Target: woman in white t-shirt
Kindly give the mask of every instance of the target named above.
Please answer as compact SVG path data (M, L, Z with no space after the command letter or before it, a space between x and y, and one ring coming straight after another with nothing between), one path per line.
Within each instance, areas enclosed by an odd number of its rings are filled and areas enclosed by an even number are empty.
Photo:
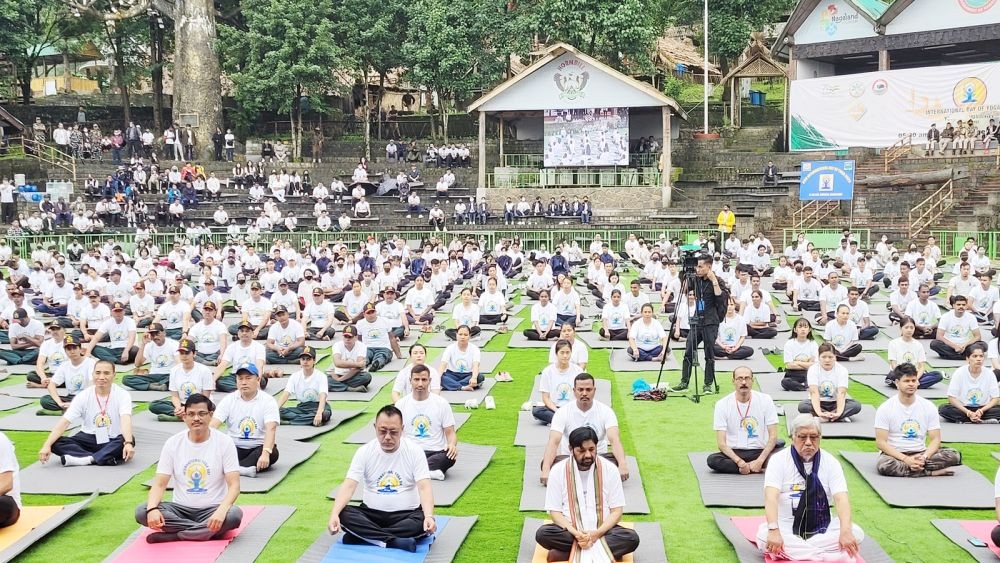
M364 315L363 311L365 306L369 300L368 296L362 290L362 286L359 280L353 281L351 291L345 294L342 301L344 306L342 309L336 311L334 315L336 319L346 323L354 323L360 320Z
M718 359L743 360L753 355L753 350L748 346L743 345L747 336L746 323L743 317L736 313L736 301L730 297L726 315L719 324L717 339L713 345L713 354Z
M407 365L399 371L394 382L391 393L393 404L401 398L408 395L413 391L410 383L412 368L418 365L427 365L429 370L430 384L430 391L436 394L440 394L441 390L441 376L439 371L433 366L426 364L426 357L427 351L424 345L418 343L411 346L409 350L409 357Z
M610 302L611 298L611 292L616 289L621 293L625 293L625 287L620 281L620 276L618 272L612 272L608 278L608 281L604 283L600 297L596 302L597 307L603 309L606 303Z
M631 325L630 314L628 307L622 303L622 290L615 288L610 293L610 302L603 307L602 314L602 326L599 332L601 338L614 341L627 341L629 329Z
M571 325L565 324L560 328L559 335L559 340L564 340L571 343L571 351L570 362L579 366L581 369L586 370L589 360L588 346L583 342L576 338L576 329ZM557 362L557 347L554 343L550 348L548 360L550 364Z
M452 312L452 319L454 320L456 327L465 326L469 329L471 336L476 336L481 332L481 328L478 326L480 321L480 306L472 302L472 290L464 287L461 291L461 301L455 305ZM446 329L445 334L450 340L457 340L457 328L455 329Z
M850 319L850 309L845 303L837 306L834 322L825 324L824 340L833 346L838 361L848 361L862 352L857 326Z
M753 290L751 293L751 302L744 307L742 315L746 323L747 337L755 339L771 339L775 338L777 334L776 325L777 325L776 318L772 313L769 307L763 303L763 293L759 290Z
M484 377L480 372L481 353L479 348L469 342L470 334L470 327L461 324L456 330L456 342L446 348L439 363L439 370L441 374L441 386L443 390L452 391L473 391L483 382Z
M498 324L505 323L508 316L506 311L507 301L505 295L498 290L498 282L496 278L488 278L486 291L479 296L478 304L479 310L479 317L478 322L481 324Z
M573 347L570 340L559 339L554 346L555 361L542 370L539 380L539 389L541 393L542 404L534 406L532 413L536 419L550 425L556 410L566 404L575 400L573 392L575 377L584 370L571 360Z
M539 302L532 305L530 318L532 327L523 331L524 336L530 340L542 341L557 337L559 332L556 328L556 320L557 314L555 306L549 301L550 295L549 290L544 289L538 292Z
M928 388L943 380L943 374L938 371L926 371L926 352L920 342L913 338L916 328L915 322L911 317L903 316L900 322L901 337L892 340L888 346L888 361L891 369L885 380L887 386L895 388L899 376L896 369L900 364L909 363L916 368L919 380L918 389L924 389Z
M666 350L667 336L660 321L654 318L652 305L646 304L641 307L641 318L635 322L631 324L628 335L629 345L627 349L628 354L634 361L661 361Z
M804 391L808 389L807 382L807 370L818 360L818 347L813 338L811 323L805 318L799 318L793 326L793 338L787 341L783 349L783 360L785 364L785 375L781 382L782 388L787 391Z
M1000 395L1000 387L991 373L984 368L986 347L984 343L977 342L967 348L967 364L956 369L952 375L948 387L948 402L939 406L939 414L943 421L955 423L975 423L1000 421L1000 409L995 402Z
M778 259L778 264L773 273L773 277L772 288L777 291L787 290L788 286L794 275L794 270L790 265L787 256L780 256Z
M846 397L849 380L849 375L846 368L837 363L836 351L834 346L827 341L818 346L818 362L812 365L807 372L807 383L810 397L800 402L798 406L799 412L810 414L818 417L825 422L835 422L857 415L861 410L861 404L855 400Z
M569 277L562 279L560 288L552 298L553 304L555 305L557 314L557 324L569 323L575 325L582 322L582 314L579 295L572 287L572 281Z

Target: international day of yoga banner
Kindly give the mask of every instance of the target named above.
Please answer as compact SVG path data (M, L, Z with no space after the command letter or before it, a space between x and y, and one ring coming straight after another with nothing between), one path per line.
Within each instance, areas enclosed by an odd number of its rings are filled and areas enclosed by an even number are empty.
M790 150L801 151L864 147L881 148L891 146L908 133L913 133L915 142L922 142L931 124L936 123L939 130L943 130L947 122L954 124L972 119L980 130L1000 114L1000 63L974 64L898 70L799 80L793 81L790 94Z
M575 166L602 166L629 165L628 147L629 133L628 108L588 108L584 109L544 110L544 167Z

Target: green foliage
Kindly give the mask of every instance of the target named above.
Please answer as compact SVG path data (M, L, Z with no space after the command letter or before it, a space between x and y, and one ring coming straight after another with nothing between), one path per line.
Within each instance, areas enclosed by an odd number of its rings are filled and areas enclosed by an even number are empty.
M664 94L676 100L680 100L683 96L686 84L683 80L669 73L664 80L662 90Z
M57 43L69 22L62 10L61 4L56 0L0 0L0 53L14 64L18 82L21 88L23 103L29 103L31 95L30 83L34 69L42 52Z
M752 32L761 30L767 25L776 22L795 5L795 0L709 0L709 51L724 59L730 61L735 60L747 46ZM680 23L698 25L702 24L704 2L700 0L664 0L674 10Z
M372 70L383 75L392 69L402 64L402 50L399 46L405 42L409 28L407 19L406 2L399 0L374 1L370 0L335 0L336 19L333 23L337 41L342 47L349 65L360 76Z

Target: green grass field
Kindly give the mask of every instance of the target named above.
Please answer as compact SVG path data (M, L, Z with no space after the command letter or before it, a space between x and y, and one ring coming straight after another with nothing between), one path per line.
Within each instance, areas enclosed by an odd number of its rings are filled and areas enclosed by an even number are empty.
M591 350L589 372L613 382L614 408L618 414L626 451L638 458L652 514L634 519L660 522L665 539L667 556L674 561L736 561L735 553L712 521L712 511L702 505L695 478L686 456L689 451L713 451L712 409L717 397L709 397L698 405L677 396L658 403L632 401L628 394L634 380L641 377L653 384L657 373L610 373L607 350ZM511 373L516 381L493 387L497 410L477 410L459 432L460 441L499 446L491 464L454 506L438 511L443 514L480 516L459 554L457 562L515 562L524 517L545 515L518 511L524 456L523 448L512 446L519 407L528 398L534 377L546 364L547 349L507 349L508 335L498 335L484 349L507 352L500 369ZM298 508L292 517L278 530L258 561L279 562L295 560L325 530L331 504L325 494L342 480L356 447L341 441L371 418L370 414L389 401L390 385L368 407L368 412L318 438L323 446L310 460L293 470L288 478L266 495L243 494L240 504L287 504ZM982 510L894 509L884 503L849 464L845 463L855 521L897 561L947 562L972 560L930 524L932 518L992 519L994 512ZM142 483L154 473L149 467L114 494L101 496L83 513L24 553L20 561L49 563L54 560L100 561L138 527L133 520L133 508L146 497ZM998 465L991 455L999 446L958 444L966 464L993 480ZM22 468L33 462L45 437L43 433L11 432ZM873 440L824 440L825 450L874 450ZM76 497L25 495L27 505L66 504L80 499ZM858 384L852 384L851 395L863 403L878 405L883 396ZM733 390L729 372L720 376L721 393ZM755 510L714 509L729 514L763 513ZM679 373L666 373L666 380L676 383ZM22 376L7 380L21 385ZM771 362L780 366L780 358L774 357ZM783 421L778 432L785 436ZM345 403L341 409L358 405Z

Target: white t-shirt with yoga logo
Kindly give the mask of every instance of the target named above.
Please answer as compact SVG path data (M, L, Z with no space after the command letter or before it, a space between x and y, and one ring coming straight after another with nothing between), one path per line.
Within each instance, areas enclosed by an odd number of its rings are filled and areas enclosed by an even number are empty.
M558 408L576 400L573 391L575 377L583 370L576 364L571 362L566 370L560 370L556 364L551 364L542 370L539 382L539 390L540 392L549 394L549 398Z
M266 433L266 424L271 422L280 423L279 409L274 397L262 390L258 390L255 396L248 401L243 399L239 391L229 394L218 405L213 418L220 421L227 426L227 432L237 446L241 448L253 448L263 444Z
M887 400L876 410L875 429L888 430L888 444L902 453L918 453L926 450L926 436L929 431L941 429L940 420L937 408L928 400L918 395L914 397L914 401L909 407L902 405L897 394Z
M416 509L421 504L416 485L418 481L429 479L429 471L425 453L416 443L400 436L399 446L393 453L386 453L375 439L361 446L355 453L346 477L360 484L362 489L362 501L368 508L388 512Z
M454 428L456 424L453 412L448 401L439 395L431 393L424 401L417 401L411 394L400 398L395 405L403 414L404 434L427 452L436 452L445 450L447 446L447 441L444 430L450 427Z
M448 346L441 357L440 362L446 364L446 370L462 374L471 373L473 364L481 362L481 351L476 345L469 343L464 351L460 349L457 342Z
M632 323L628 336L630 340L635 340L637 347L641 350L650 351L661 345L661 341L666 337L666 333L660 321L654 318L647 324L642 318Z
M926 352L920 342L914 339L907 342L900 338L896 338L889 342L887 358L889 362L898 365L905 363L909 363L919 368L926 360Z
M977 377L973 377L968 365L957 368L951 377L948 387L948 396L956 398L967 407L981 407L994 398L1000 396L1000 387L992 371L984 365Z
M747 403L738 403L735 393L731 393L718 401L715 407L713 429L717 431L726 431L726 444L735 449L764 449L769 439L768 427L778 423L778 415L772 398L768 395L755 391L751 391L751 400Z
M189 372L179 363L170 370L169 383L169 390L178 393L181 404L185 403L190 396L196 393L208 394L215 389L214 373L208 366L195 362Z
M192 326L189 331L189 336L196 344L196 351L202 354L213 354L218 353L221 349L221 340L229 338L227 326L218 320L214 320L211 324L207 324L203 321L199 321Z
M73 399L63 417L70 422L81 421L81 432L89 434L96 434L98 428L107 428L109 438L114 438L121 435L121 416L132 415L132 402L129 393L123 388L113 383L108 397L98 400L96 393L96 387L91 386L79 392Z
M228 490L225 477L226 473L239 471L239 465L237 451L232 438L217 430L211 429L208 439L200 443L191 442L187 429L169 438L163 447L157 466L156 473L171 476L174 483L172 502L194 509L213 507L219 505L224 499Z
M549 430L562 433L557 455L570 455L569 434L575 429L586 426L594 430L598 437L597 454L605 454L608 450L607 430L612 427L618 427L617 416L609 406L596 400L592 401L591 409L584 411L578 408L577 402L573 400L559 408L554 415Z
M56 386L64 385L68 395L77 395L91 384L94 371L96 364L96 360L92 357L85 357L79 365L75 365L70 361L68 361L58 368L50 380Z
M292 374L285 389L293 399L300 403L313 402L319 402L321 395L328 395L328 381L325 375L320 371L314 369L312 374L307 377L302 369Z
M807 372L807 385L818 387L819 399L822 401L835 401L839 388L847 388L849 383L849 374L846 368L839 364L835 363L832 370L826 370L818 362L811 365Z

